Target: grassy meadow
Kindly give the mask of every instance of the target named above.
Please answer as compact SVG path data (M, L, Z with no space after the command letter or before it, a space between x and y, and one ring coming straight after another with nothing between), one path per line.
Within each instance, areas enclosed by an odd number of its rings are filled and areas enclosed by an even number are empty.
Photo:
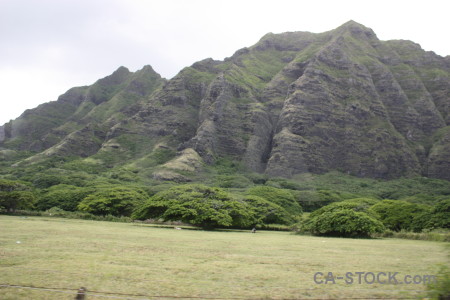
M443 243L394 239L349 239L303 236L285 232L258 231L255 235L245 231L221 231L177 230L136 223L120 223L37 217L0 216L0 285L14 285L38 287L47 289L16 288L0 286L0 299L74 299L74 294L79 287L86 287L89 292L87 299L169 299L174 298L233 299L368 298L414 298L421 295L425 288L424 284L357 284L357 277L352 285L336 279L336 284L315 284L314 277L315 272L332 273L336 276L345 276L345 272L398 272L397 279L402 280L405 275L423 275L436 273L436 264L447 262L447 253Z

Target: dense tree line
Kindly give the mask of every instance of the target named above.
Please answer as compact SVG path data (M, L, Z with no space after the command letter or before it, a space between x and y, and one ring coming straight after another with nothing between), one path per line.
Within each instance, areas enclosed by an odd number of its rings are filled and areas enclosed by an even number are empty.
M22 209L43 211L51 209L72 212L82 212L100 216L130 217L136 220L180 221L207 229L221 227L246 228L271 224L290 225L297 224L301 231L319 235L354 237L367 236L387 230L420 232L437 228L450 228L450 197L442 196L430 206L429 200L417 204L417 197L403 200L383 200L378 197L368 197L362 198L355 193L320 189L312 190L301 190L297 184L284 180L267 180L259 176L248 177L257 184L247 185L247 180L237 188L222 188L199 184L173 184L161 186L133 185L131 181L127 183L114 179L117 172L112 174L110 179L90 181L83 177L69 178L53 175L44 175L29 182L0 179L0 211L11 212ZM226 176L223 186L230 186L233 175ZM311 213L303 214L305 205ZM129 174L122 169L123 174Z
M14 212L18 209L33 209L36 200L35 195L31 192L31 188L24 183L23 182L7 180L0 179L0 207L9 212Z
M372 199L359 198L333 203L325 206L311 213L307 219L301 225L301 231L310 232L317 235L323 235L349 237L356 236L363 237L367 237L374 233L380 233L387 229L394 231L409 231L420 232L426 229L446 228L450 228L450 198L444 199L440 201L433 207L399 200L385 200L379 201Z

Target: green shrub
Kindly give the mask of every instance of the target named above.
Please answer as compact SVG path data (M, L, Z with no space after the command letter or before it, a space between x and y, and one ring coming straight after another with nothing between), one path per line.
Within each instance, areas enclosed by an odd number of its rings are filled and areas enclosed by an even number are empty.
M242 175L220 175L216 177L216 182L218 187L227 188L245 188L254 184L246 177Z
M366 213L372 217L376 218L377 215L370 211L372 200L364 198L356 198L358 199L353 199L339 202L335 202L325 206L315 211L310 214L310 218L313 218L322 214L326 212L332 212L336 210L349 209L353 210L357 212L362 212Z
M383 200L371 207L369 211L375 214L387 228L394 231L407 230L413 230L418 232L428 227L428 222L426 222L426 215L430 212L429 207L422 205L407 202L399 200Z
M256 229L264 230L279 231L292 231L292 227L284 224L261 224L257 226Z
M282 189L296 190L300 190L303 188L302 187L299 183L285 179L286 178L271 178L267 180L266 181L265 185L269 186Z
M302 207L305 212L311 212L316 210L325 205L330 204L330 202L324 202L321 198L317 191L312 191L306 190L308 191L296 191L296 195L299 203Z
M133 218L142 220L150 218L158 218L164 221L180 221L208 229L219 227L248 227L256 224L257 220L255 213L245 202L239 201L223 190L219 188L208 187L203 185L181 185L159 192L144 203L133 213Z
M370 210L371 205L377 200L367 198L358 198L339 202L335 202L325 206L311 213L300 225L300 231L307 232L318 235L323 235L349 237L367 237L373 234L382 232L385 229L383 225Z
M374 218L363 212L358 212L351 209L335 209L337 210L327 211L322 213L314 217L310 218L306 229L313 234L320 235L346 237L370 237L372 234L381 232L385 229L382 223Z
M221 157L216 159L214 163L211 167L211 169L221 175L233 175L243 170L243 167L241 163L232 158L226 157Z
M22 182L0 179L0 208L1 208L9 212L14 212L18 209L29 209L33 208L36 200L34 193L30 189L26 184Z
M250 205L255 212L258 224L262 225L263 224L278 224L287 225L292 224L294 220L290 214L286 210L280 206L274 203L268 201L261 197L252 195L246 195L243 200Z
M265 174L255 173L250 173L249 175L248 173L248 178L255 184L265 184L267 182L268 178L269 177Z
M285 209L289 213L294 215L302 213L302 207L298 203L295 198L292 192L288 190L275 188L270 186L256 186L247 190L245 194L251 195L258 196L270 202L278 205Z
M148 199L148 195L142 190L124 186L118 186L114 187L106 187L102 188L96 192L87 196L79 203L77 208L82 211L88 212L97 215L130 216L136 206Z
M57 207L65 211L73 211L77 210L77 207L80 202L91 193L95 190L92 188L82 188L70 185L62 184L50 187L47 191L40 196L36 205L36 208L40 210L46 210L53 207Z
M435 228L450 228L450 198L448 198L440 201L434 206L431 212L431 214L430 227Z
M360 198L353 198L345 200L344 202L349 203L355 203L360 205L360 207L364 207L364 210L367 212L368 209L372 206L381 201L373 198L362 197L358 197Z
M17 210L17 211L13 213L9 213L10 215L25 216L33 216L52 217L56 217L74 219L80 219L100 221L121 222L130 222L134 221L131 218L123 216L117 217L119 216L106 215L104 216L96 215L86 212L77 211L73 212L69 211L65 211L57 207L54 207L44 211Z
M299 202L304 210L310 212L318 209L321 207L325 206L334 202L339 202L358 197L357 195L345 192L334 191L328 190L313 190L315 191L308 190L303 191L297 191L295 192L297 196Z
M61 176L54 175L50 175L44 174L46 175L41 175L36 178L33 182L33 185L37 188L42 188L40 189L48 188L55 185L62 184L68 184L69 182L67 179Z

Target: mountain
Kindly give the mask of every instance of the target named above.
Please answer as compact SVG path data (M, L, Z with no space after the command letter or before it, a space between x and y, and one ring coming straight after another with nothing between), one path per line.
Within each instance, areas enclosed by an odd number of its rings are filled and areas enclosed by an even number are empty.
M124 167L133 168L135 174L159 180L189 181L210 166L225 160L235 162L248 172L264 173L272 177L290 177L304 173L323 173L334 170L357 176L388 179L406 176L424 176L450 180L450 56L444 57L422 50L418 44L405 40L380 41L372 30L351 20L336 29L324 33L292 32L265 35L256 45L241 49L223 61L205 59L185 68L171 80L164 80L149 65L134 73L123 67L91 86L73 88L54 101L26 111L19 118L0 127L0 159L19 153L28 153L14 162L14 167L23 168L53 157L77 157L80 164L100 165L107 168Z

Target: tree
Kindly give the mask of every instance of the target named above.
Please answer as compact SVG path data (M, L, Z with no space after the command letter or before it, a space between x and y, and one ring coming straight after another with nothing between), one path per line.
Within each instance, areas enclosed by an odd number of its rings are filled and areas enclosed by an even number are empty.
M185 185L173 187L168 190L159 192L144 203L134 212L132 218L139 219L157 218L166 221L180 221L209 229L220 227L248 227L254 225L257 221L254 211L244 202L239 201L222 189L195 184L197 185Z
M358 212L351 209L343 209L338 209L324 212L310 219L308 226L310 232L316 235L338 236L343 237L368 237L372 234L378 232L383 232L384 228L382 223L374 218L363 212Z
M290 214L286 210L280 206L274 203L270 202L263 198L258 196L250 195L246 195L243 200L255 211L255 214L259 224L286 224L284 225L292 224L294 220Z
M63 176L52 175L46 174L40 174L33 182L34 186L37 188L48 188L52 186L64 183L68 183L68 180Z
M420 231L427 226L423 223L424 215L430 210L427 206L399 200L383 200L372 206L369 211L377 215L379 220L389 229L395 231L408 230Z
M18 209L29 209L33 208L35 200L35 196L27 185L21 182L0 179L0 208L4 208L9 212L14 212Z
M100 215L129 216L138 205L148 199L147 194L142 190L124 186L115 186L111 187L103 187L96 192L87 196L79 203L77 207L79 210L89 212L93 214Z
M296 200L294 196L289 190L281 189L269 186L256 186L247 190L246 194L251 195L258 196L265 199L270 202L278 205L282 207L291 214L295 215L302 213L302 208Z
M437 228L450 228L450 198L440 200L433 208L431 212L430 227Z
M375 200L368 198L357 198L355 199L351 199L339 202L335 202L328 205L324 206L317 210L316 210L310 214L310 217L313 218L317 216L327 212L331 212L336 210L349 209L358 212L363 212L375 218L378 216L369 210L373 204Z
M50 187L46 192L41 195L36 205L37 209L41 210L45 210L49 209L53 207L57 207L63 210L68 211L73 211L77 210L78 204L86 197L93 192L93 188L85 188L69 185L63 184Z
M310 232L316 235L323 235L349 237L367 237L374 233L384 231L384 226L369 209L375 200L368 198L358 198L339 202L335 202L325 206L311 213L309 216L301 226L302 230Z

